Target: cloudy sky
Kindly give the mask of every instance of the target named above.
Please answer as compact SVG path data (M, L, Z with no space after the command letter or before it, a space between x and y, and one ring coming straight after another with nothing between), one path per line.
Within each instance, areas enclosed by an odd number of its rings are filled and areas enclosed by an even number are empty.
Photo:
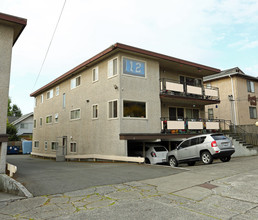
M27 25L20 37L13 48L13 54L10 87L10 96L13 102L21 108L23 114L32 112L34 107L34 101L29 94L76 66L117 42L191 61L217 68L222 70L238 66L242 70L249 75L258 76L258 0L140 0L66 0L64 10L45 62L37 82L36 81L38 75L58 19L65 0L1 0L0 4L1 12L28 19Z

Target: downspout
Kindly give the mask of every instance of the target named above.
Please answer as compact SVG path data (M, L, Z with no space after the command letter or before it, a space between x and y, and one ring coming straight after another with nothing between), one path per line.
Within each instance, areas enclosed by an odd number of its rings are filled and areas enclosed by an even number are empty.
M230 79L231 79L231 83L232 95L233 109L233 119L234 123L233 121L234 125L234 129L236 124L237 126L236 115L236 110L235 101L234 88L233 81L231 75L229 75Z

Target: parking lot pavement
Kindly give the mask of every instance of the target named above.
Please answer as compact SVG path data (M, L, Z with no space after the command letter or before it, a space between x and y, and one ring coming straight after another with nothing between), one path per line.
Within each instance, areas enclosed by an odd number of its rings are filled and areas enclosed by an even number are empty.
M100 186L91 187L71 192L52 195L38 196L33 198L16 201L0 206L0 219L81 219L134 219L138 218L159 219L258 219L258 156L254 157L234 158L229 163L223 163L215 161L213 165L202 165L198 164L193 167L187 167L189 171L152 179Z
M8 155L7 160L8 162L17 166L18 170L14 177L17 181L21 183L35 196L63 193L86 188L94 186L116 184L147 179L156 178L171 175L186 171L183 169L172 169L167 166L154 166L141 164L125 163L100 163L78 162L57 162L53 160L33 157L26 155Z

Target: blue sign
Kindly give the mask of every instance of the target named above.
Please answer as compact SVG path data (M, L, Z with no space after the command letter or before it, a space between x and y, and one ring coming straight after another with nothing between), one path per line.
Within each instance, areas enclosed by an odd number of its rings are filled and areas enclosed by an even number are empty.
M145 77L145 63L140 61L133 60L125 58L123 58L123 73L125 74L134 75L138 76Z

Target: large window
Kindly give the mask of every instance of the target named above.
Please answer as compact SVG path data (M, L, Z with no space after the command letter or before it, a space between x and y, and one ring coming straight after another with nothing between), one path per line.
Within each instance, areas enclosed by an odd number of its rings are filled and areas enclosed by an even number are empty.
M51 116L47 116L46 119L46 124L48 124L52 123L52 116L50 115Z
M72 110L70 115L70 119L75 120L76 119L80 119L80 109L74 109L76 110Z
M79 86L80 86L81 82L81 76L79 76L77 77L72 79L71 82L71 89L73 89Z
M117 75L117 68L118 70L117 65L118 61L117 63L117 58L114 59L113 59L109 61L108 62L108 78L112 77L113 76Z
M28 123L21 123L20 126L21 129L28 129L29 127Z
M249 107L250 117L250 119L256 119L257 117L257 112L256 107Z
M254 82L252 81L247 80L247 88L248 92L254 93L255 91L254 86Z
M48 91L47 94L47 99L49 99L53 98L53 89L52 89Z
M142 118L146 118L146 103L144 102L128 101L124 101L123 104L123 116L126 117L131 117Z
M117 100L113 100L115 101L109 101L108 104L108 118L116 118L118 117L117 110Z
M92 76L93 82L94 82L98 81L99 77L99 72L98 74L99 70L98 72L98 67L95 67L92 71Z
M94 105L93 106L93 114L92 118L95 119L99 118L98 117L98 105L96 104Z
M55 151L57 150L58 146L58 142L51 142L51 149Z
M77 148L76 143L70 143L70 152L77 152Z
M197 109L186 109L186 118L189 119L197 119L195 120L199 119L199 110Z

